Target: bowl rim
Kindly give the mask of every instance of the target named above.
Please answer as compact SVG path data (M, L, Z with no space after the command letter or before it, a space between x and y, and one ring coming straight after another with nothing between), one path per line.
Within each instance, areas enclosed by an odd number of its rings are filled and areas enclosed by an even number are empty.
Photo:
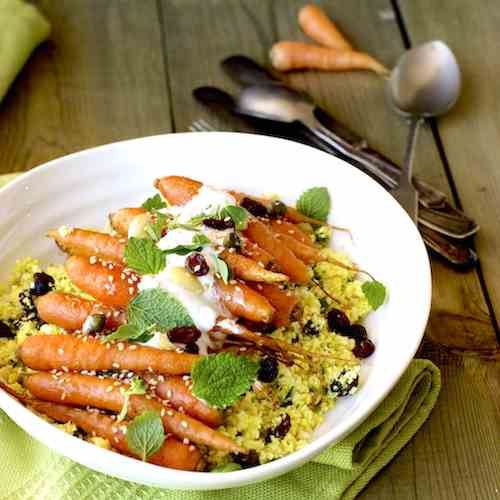
M373 412L399 381L417 351L423 337L431 308L432 286L430 264L425 246L416 227L403 209L381 186L368 176L340 158L327 155L344 168L348 168L366 182L372 183L374 188L383 191L394 207L402 213L413 228L422 266L425 295L422 299L418 325L412 327L415 332L413 346L407 351L412 354L400 365L392 382L374 397L368 410L354 419L344 419L343 423L307 444L302 448L280 459L252 468L227 473L193 472L168 469L121 455L66 434L43 420L0 389L0 407L19 425L28 433L54 450L96 471L107 474L127 480L162 488L168 487L146 479L149 471L155 475L161 472L166 477L170 474L175 480L174 489L222 489L245 485L269 479L285 473L307 462L333 444L339 441L356 428ZM287 139L237 132L186 132L180 133L158 134L119 141L86 149L56 158L23 173L0 189L0 201L5 192L17 189L22 183L35 179L39 175L61 164L83 156L97 154L109 150L148 141L174 140L180 136L210 135L210 137L222 136L224 140L236 136L243 136L245 141L259 141L288 143L297 148L306 148L322 155L328 154L309 146ZM53 429L63 435L56 442L56 446L50 446L44 433L51 433ZM122 474L115 471L109 471L111 467L106 465L111 462L126 465L126 473ZM66 443L68 437L74 439L75 450L60 451L62 447L57 445ZM96 455L100 459L97 464L86 459L87 450L91 456ZM37 423L41 431L33 432L31 425Z

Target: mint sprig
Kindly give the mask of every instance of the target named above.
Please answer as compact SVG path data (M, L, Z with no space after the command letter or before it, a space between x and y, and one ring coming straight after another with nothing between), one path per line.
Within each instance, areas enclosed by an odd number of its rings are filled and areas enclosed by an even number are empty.
M308 217L323 221L327 220L331 206L331 200L327 187L314 187L307 190L301 195L296 204L296 209L300 212Z
M167 203L163 200L159 194L157 194L152 197L149 198L140 206L150 212L154 210L159 210L168 207Z
M362 286L362 290L369 304L373 310L377 309L385 302L387 293L385 286L381 283L375 280L365 282Z
M212 258L214 270L216 275L219 275L224 282L224 283L228 283L228 282L230 278L230 271L228 266L226 262L217 256L215 254Z
M193 384L192 392L197 397L205 401L209 405L216 408L225 408L232 405L244 394L248 391L256 380L259 364L247 357L236 355L229 352L213 355L203 356L200 360L195 363L191 373Z
M154 216L154 220L147 223L145 227L146 234L155 242L159 241L162 237L164 229L167 227L168 221L167 216L159 212L155 211L153 214Z
M122 409L117 418L117 422L121 422L124 418L125 419L128 413L129 404L130 396L135 395L145 395L147 387L143 379L137 376L132 379L128 388L124 392L124 401Z
M154 242L148 239L132 238L134 237L128 239L125 249L124 259L127 266L140 274L157 274L165 268L166 262L164 253L158 248Z
M152 411L148 411L135 418L127 429L127 443L130 450L144 461L148 460L152 456L161 448L166 438L163 423L159 414Z
M248 212L242 207L234 205L228 205L220 210L219 215L219 219L224 219L228 216L233 222L236 230L242 230L246 229L248 222Z
M186 244L178 245L172 248L162 251L166 254L186 255L194 251L199 251L205 246L211 244L211 240L203 234L200 233L193 236L191 244Z

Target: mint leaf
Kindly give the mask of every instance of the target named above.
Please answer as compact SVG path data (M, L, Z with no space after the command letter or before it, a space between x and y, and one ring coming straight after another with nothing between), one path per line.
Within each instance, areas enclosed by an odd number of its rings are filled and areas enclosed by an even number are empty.
M248 212L243 208L239 206L233 205L228 205L221 210L219 216L222 220L228 217L233 221L236 230L242 230L246 229L248 222Z
M303 214L309 217L323 221L326 221L330 211L331 205L331 199L328 190L324 187L313 187L304 192L300 197L296 204L296 209Z
M229 281L230 277L230 273L229 268L226 262L218 257L219 256L213 256L212 259L214 265L214 269L215 273L219 275L226 284Z
M128 412L129 402L130 396L135 395L144 395L146 392L147 386L144 381L144 380L139 377L135 376L131 380L129 387L124 391L124 401L122 409L120 413L117 418L117 422L121 422L122 420L126 418Z
M145 227L145 230L147 234L152 240L156 242L161 239L163 234L163 230L167 227L167 216L159 212L154 212L153 216L154 220L147 223Z
M193 367L191 374L193 382L193 386L192 391L195 396L205 401L211 406L217 408L225 408L233 404L245 393L249 390L255 381L259 367L258 363L244 356L240 356L229 352L213 355L203 356Z
M130 238L127 243L124 256L126 264L128 267L141 274L156 274L162 271L165 267L166 261L164 253L159 249L153 241L146 239Z
M211 244L211 240L203 234L199 233L194 235L191 244L178 245L172 248L164 250L164 254L169 254L186 255L194 251L199 251L205 246Z
M131 451L137 455L144 461L145 461L160 449L164 442L165 438L165 434L162 420L159 414L153 411L148 411L137 417L128 425L126 437L128 446Z
M128 315L129 323L143 333L152 328L156 328L160 330L167 331L173 328L181 326L190 326L194 324L187 310L179 300L165 290L158 288L142 290L130 303L128 307Z
M109 335L105 336L101 338L101 342L117 341L122 340L128 340L135 339L141 336L144 333L135 326L131 324L126 324L120 326L116 331Z
M209 472L214 473L221 473L237 471L242 469L242 466L238 464L231 462L226 464L222 465L216 467Z
M140 206L150 212L154 210L158 210L164 208L168 206L166 202L161 198L159 194L157 194L152 197L149 198Z
M387 291L384 285L377 280L364 282L362 286L362 290L369 303L373 310L378 309L384 302L386 298Z

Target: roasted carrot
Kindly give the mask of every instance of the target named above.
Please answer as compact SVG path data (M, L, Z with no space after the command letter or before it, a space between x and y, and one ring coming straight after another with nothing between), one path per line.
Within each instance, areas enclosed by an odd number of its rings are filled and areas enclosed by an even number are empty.
M327 16L321 8L312 4L308 4L301 8L298 14L298 20L303 32L316 42L323 46L339 50L343 50L347 51L354 50L352 46L334 24Z
M61 327L68 331L80 330L89 315L99 313L106 315L105 329L111 331L116 329L121 325L125 323L127 318L124 310L112 307L71 294L56 292L50 292L36 300L36 306L39 317L44 321Z
M272 220L270 223L272 228L275 233L284 234L289 236L304 244L309 246L314 247L314 243L310 236L304 232L297 226L285 220Z
M273 45L270 54L271 62L274 68L280 71L288 71L302 69L314 69L328 71L342 71L359 69L370 70L380 75L386 75L390 72L385 67L368 54L362 52L352 51L344 51L328 48L314 46L303 42L287 41L280 41Z
M190 387L190 382L185 380L179 376L170 376L166 377L145 373L143 376L147 382L151 384L151 388L160 399L168 401L172 406L180 411L183 411L194 418L206 424L211 427L215 428L221 425L223 421L223 416L221 412L216 409L210 407L203 401L195 397L192 393Z
M244 232L245 236L247 237L272 255L275 259L277 264L282 272L290 277L291 280L297 283L308 283L311 276L310 270L286 247L281 242L277 240L275 233L263 223L257 219L249 220L247 228Z
M63 229L48 231L48 236L52 238L63 251L72 255L76 255L93 259L98 258L119 263L123 263L126 240L108 234L87 230L75 228L65 228Z
M112 379L103 379L93 376L74 374L64 374L58 378L49 373L40 372L26 377L24 383L26 387L36 398L57 403L83 407L90 406L115 412L120 412L125 401L124 391L129 387ZM128 416L132 418L147 411L154 411L161 415L166 432L171 433L182 439L187 439L191 442L228 452L244 452L245 450L237 445L229 438L187 415L165 407L159 400L141 395L132 395L129 399Z
M27 338L19 348L19 356L25 365L36 370L89 370L102 371L115 369L128 370L139 373L147 371L163 374L180 375L189 373L194 363L199 359L198 355L182 353L122 342L114 343L103 343L99 340L69 335L35 335Z
M266 268L272 263L274 259L271 254L262 249L256 244L247 239L245 239L244 243L241 249L241 254L261 264Z
M92 411L88 411L50 402L33 400L29 406L36 411L45 415L60 423L71 422L90 435L107 439L114 448L126 455L138 457L128 446L126 435L129 422L118 423L112 417ZM202 462L201 453L197 447L184 444L174 437L167 437L159 451L147 459L148 462L161 466L175 469L192 471L197 470Z
M118 264L99 261L92 263L88 258L77 256L72 256L65 262L65 269L70 279L77 287L91 295L104 304L117 307L126 307L130 301L134 298L137 293L137 288L139 281L139 277L132 271Z
M225 283L219 279L216 282L216 289L220 299L224 305L232 314L252 321L259 322L269 323L272 319L274 313L274 309L267 299L246 285L241 282L231 283Z
M128 230L131 223L134 218L139 215L143 214L147 212L147 210L143 208L123 208L109 215L109 220L112 228L118 233L123 236L128 236Z
M261 265L253 260L240 254L230 252L227 250L221 253L221 257L228 265L235 276L236 277L246 281L251 281L271 283L278 283L288 281L288 277L285 274L273 272L265 269L264 265Z
M155 180L154 185L161 193L170 204L177 205L184 205L194 197L202 186L202 183L186 177L178 176L167 176Z
M318 262L324 260L321 255L320 251L316 248L302 243L290 235L286 234L282 234L278 233L280 234L276 234L276 238L285 246L292 251L295 256L306 264L310 264Z
M272 304L275 309L275 314L273 318L273 324L278 327L286 326L290 323L292 314L298 303L298 300L295 294L291 291L281 289L278 285L261 283L250 284L256 291L262 295Z

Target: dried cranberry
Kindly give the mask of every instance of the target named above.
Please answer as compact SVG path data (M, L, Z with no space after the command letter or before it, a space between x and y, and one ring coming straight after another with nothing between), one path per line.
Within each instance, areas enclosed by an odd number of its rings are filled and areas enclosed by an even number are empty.
M352 352L358 358L366 358L372 355L375 350L375 346L371 340L366 338L357 343Z
M16 336L15 335L7 324L1 321L0 322L0 338L13 338Z
M272 218L278 218L282 217L286 214L287 210L287 206L281 201L280 200L276 200L271 203L269 210L269 213Z
M273 429L269 431L265 439L267 443L271 442L271 437L275 437L279 439L283 439L289 431L291 427L291 420L289 415L285 414L282 418L281 422Z
M338 309L332 308L328 313L327 320L328 318L328 325L330 330L341 334L345 331L350 327L350 323L349 319L346 314L342 311Z
M204 256L200 253L196 252L190 254L187 258L185 262L186 267L189 272L196 276L203 276L209 273L209 267Z
M260 361L260 365L257 377L259 381L266 383L270 383L276 379L278 375L279 369L278 363L276 359L272 357L265 357Z
M240 205L244 208L251 214L257 217L269 217L268 209L261 203L251 198L244 197L240 203Z
M241 453L236 453L232 454L234 462L238 464L243 468L249 468L254 467L260 465L260 460L258 455L255 450L250 450L247 454Z
M272 323L256 322L250 320L242 319L239 322L245 326L245 327L254 332L258 332L264 334L270 334L275 331L276 328Z
M189 344L197 341L201 335L200 330L194 326L183 326L174 328L168 331L167 335L170 341L176 343Z
M38 273L34 273L33 278L33 282L30 288L30 294L37 296L41 296L46 294L55 287L55 281L53 277L43 272Z
M368 337L365 327L359 324L356 324L352 325L342 333L343 335L353 339L358 343L362 341Z
M184 352L193 354L197 354L199 353L199 349L198 345L194 342L189 342L191 343L187 343L184 348Z
M207 218L202 221L205 226L216 230L224 230L229 229L234 227L234 222L228 217L227 217L223 219L213 218Z

